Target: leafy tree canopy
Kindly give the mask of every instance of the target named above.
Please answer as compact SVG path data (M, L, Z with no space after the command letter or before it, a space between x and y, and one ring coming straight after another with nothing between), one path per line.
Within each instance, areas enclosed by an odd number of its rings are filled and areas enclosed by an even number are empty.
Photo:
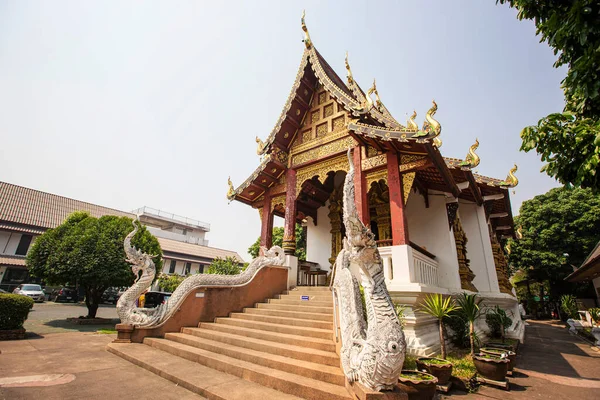
M524 202L521 207L519 216L515 218L516 225L521 227L522 239L510 242L509 262L512 269L525 271L529 279L539 282L549 281L551 294L556 299L562 294L575 290L563 279L573 271L572 265L579 267L600 238L600 198L594 195L590 189L572 188L563 187L553 189L546 193Z
M521 133L522 143L521 150L528 152L534 148L546 164L543 169L547 174L558 179L561 183L590 188L597 192L600 188L600 26L600 3L596 0L575 0L547 1L525 0L496 0L502 4L507 3L518 10L518 19L533 19L542 42L546 41L558 57L554 67L568 66L567 76L561 82L565 97L565 106L562 113L553 113L539 120L537 125L525 127Z
M242 266L237 259L229 256L223 259L219 257L215 258L208 268L206 272L208 274L235 275L241 272Z
M306 232L300 224L296 224L295 229L296 243L296 247L295 256L301 261L306 261ZM273 230L272 243L273 245L282 246L283 243L284 229L283 227L275 227ZM253 258L258 257L260 249L260 235L255 242L249 247L248 252Z
M86 293L86 304L88 308L88 317L94 318L102 295L105 289L112 286L129 286L133 283L134 277L130 266L125 260L126 256L123 247L123 242L126 235L133 230L132 221L129 217L106 216L95 218L84 212L74 212L57 228L48 230L37 239L28 254L26 262L31 275L41 278L49 284L58 285L78 285L84 288ZM155 255L154 260L158 272L162 269L162 252L157 239L142 226L132 240L132 245L149 254Z

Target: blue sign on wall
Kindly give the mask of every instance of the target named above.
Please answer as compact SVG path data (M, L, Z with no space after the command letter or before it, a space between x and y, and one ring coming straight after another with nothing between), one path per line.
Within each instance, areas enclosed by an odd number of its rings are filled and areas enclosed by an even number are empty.
M301 296L301 300L309 300L309 296L303 296L305 295Z

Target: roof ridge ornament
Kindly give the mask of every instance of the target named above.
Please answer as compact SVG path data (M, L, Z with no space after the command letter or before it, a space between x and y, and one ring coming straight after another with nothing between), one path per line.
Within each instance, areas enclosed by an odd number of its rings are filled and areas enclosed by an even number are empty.
M368 113L375 105L371 96L374 92L376 92L375 80L374 79L373 85L367 92L365 96L365 101L361 103L362 104L358 107L352 107L353 110L355 115L359 115Z
M516 239L518 239L519 240L523 238L522 229L522 225L520 225L517 230L516 233Z
M373 84L373 93L375 94L376 98L376 104L378 110L379 108L380 112L383 105L383 104L381 101L376 85L376 80L374 77Z
M407 121L407 125L408 129L418 130L418 125L415 121L417 114L416 110L413 110L413 114L411 115Z
M352 74L348 59L348 52L346 51L345 61L345 65L347 72L347 80L349 85L353 85L354 83L353 75Z
M234 188L231 180L229 175L228 180L228 187L227 198L230 199L232 198L235 193L235 189Z
M463 167L466 169L470 169L474 168L478 166L480 162L480 158L475 152L475 150L479 147L479 143L477 137L475 143L471 146L470 147L468 152L465 158L465 160L460 163L459 166Z
M517 186L519 182L517 178L514 174L517 170L518 168L516 164L514 164L514 167L510 169L507 176L505 180L499 183L499 186L504 186L508 188L513 188Z
M257 155L262 155L264 152L267 146L266 145L258 136L256 136L255 140L257 144Z
M438 109L437 103L432 99L432 106L427 112L425 117L426 121L425 120L423 126L422 130L428 132L433 132L437 137L441 132L441 126L438 121L433 118Z
M308 29L305 23L305 10L303 10L303 13L301 18L301 22L302 30L304 31L305 37L303 41L307 49L310 49L312 46L312 42L309 34Z

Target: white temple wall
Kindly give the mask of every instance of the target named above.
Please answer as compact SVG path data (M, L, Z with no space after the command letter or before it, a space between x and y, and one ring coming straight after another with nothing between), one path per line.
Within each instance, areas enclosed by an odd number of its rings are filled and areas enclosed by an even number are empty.
M436 256L438 264L438 278L439 286L451 290L458 290L460 286L460 278L458 272L458 263L453 234L449 227L446 208L446 200L444 195L433 191L429 192L429 208L425 207L423 196L412 191L409 197L406 208L409 238L412 242Z
M306 224L307 230L307 239L306 260L312 262L316 262L322 270L329 270L330 266L329 259L331 255L331 225L328 214L329 214L329 200L325 205L317 210L317 224L315 227L313 219L309 217Z
M459 211L464 230L468 238L467 247L467 257L471 260L470 267L476 276L473 282L480 292L500 293L498 282L487 222L484 209L473 203L469 203L461 201L459 205Z

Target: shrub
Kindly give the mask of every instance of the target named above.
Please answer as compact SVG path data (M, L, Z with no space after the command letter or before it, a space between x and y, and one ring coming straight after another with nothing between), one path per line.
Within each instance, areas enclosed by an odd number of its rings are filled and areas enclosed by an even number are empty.
M504 339L506 329L512 325L512 320L507 314L505 310L496 305L495 308L489 310L486 315L486 322L491 331L490 333L492 337Z
M240 267L241 267L240 263L234 258L229 256L224 259L218 257L213 260L206 272L208 274L234 275L239 274L241 271Z
M29 312L34 303L33 299L22 295L12 294L0 294L0 330L8 330L21 329L25 320L27 319Z
M174 274L175 275L160 274L158 278L158 284L161 289L166 292L174 292L177 287L181 284L186 277L180 275Z
M575 319L579 319L578 309L575 296L571 295L563 295L560 299L561 304L561 308L566 315L570 318Z

